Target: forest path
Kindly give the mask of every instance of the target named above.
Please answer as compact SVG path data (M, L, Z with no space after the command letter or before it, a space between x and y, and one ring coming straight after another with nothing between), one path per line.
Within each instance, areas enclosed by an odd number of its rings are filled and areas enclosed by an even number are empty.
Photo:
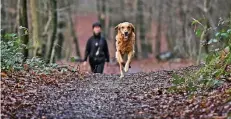
M88 74L82 79L80 79L76 76L72 74L61 80L58 75L54 76L52 75L51 79L60 80L59 82L52 85L31 86L32 89L24 93L20 93L20 96L16 95L16 100L21 96L23 96L23 103L19 106L16 107L12 117L16 118L29 118L27 117L54 119L52 118L63 119L73 118L80 119L89 119L116 118L121 119L140 118L144 119L153 118L189 118L193 117L198 118L210 118L214 116L221 116L225 114L229 111L231 111L231 104L226 102L227 103L220 101L223 99L227 99L227 97L222 97L222 92L218 88L216 92L212 92L211 95L217 95L214 97L208 98L209 105L213 105L207 112L206 110L209 106L200 107L204 96L198 96L194 99L189 99L190 95L184 94L174 94L168 93L167 88L171 85L172 73L182 74L186 71L192 71L198 69L198 67L189 67L177 70L167 71L166 70L146 73L134 73L128 74L120 80L119 75L115 74L107 75L109 74ZM15 95L13 96L5 95L4 91L2 91L4 103L2 109L6 108L6 102L15 97ZM231 88L231 85L224 83L223 89ZM4 115L9 115L4 109ZM211 96L209 91L206 97Z

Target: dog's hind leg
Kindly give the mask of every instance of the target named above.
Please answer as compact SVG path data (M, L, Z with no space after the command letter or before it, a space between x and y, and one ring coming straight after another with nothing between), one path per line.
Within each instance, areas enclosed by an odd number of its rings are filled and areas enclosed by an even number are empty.
M131 61L131 60L133 56L133 52L129 52L128 54L128 58L126 63L125 66L124 71L127 72L129 68Z

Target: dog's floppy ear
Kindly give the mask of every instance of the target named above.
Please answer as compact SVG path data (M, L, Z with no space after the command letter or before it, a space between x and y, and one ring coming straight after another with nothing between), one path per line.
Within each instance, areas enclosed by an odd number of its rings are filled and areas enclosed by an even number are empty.
M131 22L130 25L131 27L133 32L135 32L135 28L133 24Z
M120 24L119 24L113 29L118 30L119 30Z

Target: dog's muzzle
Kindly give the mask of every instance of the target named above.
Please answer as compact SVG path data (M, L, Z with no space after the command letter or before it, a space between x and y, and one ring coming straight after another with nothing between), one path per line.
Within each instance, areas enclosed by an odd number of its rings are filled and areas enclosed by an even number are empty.
M128 37L128 32L124 32L124 38L127 39Z
M124 32L124 35L127 36L128 36L128 32Z

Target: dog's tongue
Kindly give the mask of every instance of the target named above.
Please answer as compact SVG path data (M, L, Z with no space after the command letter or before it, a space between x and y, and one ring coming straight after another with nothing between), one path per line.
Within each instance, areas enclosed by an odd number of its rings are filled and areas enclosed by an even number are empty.
M125 35L124 38L127 39L129 37Z

